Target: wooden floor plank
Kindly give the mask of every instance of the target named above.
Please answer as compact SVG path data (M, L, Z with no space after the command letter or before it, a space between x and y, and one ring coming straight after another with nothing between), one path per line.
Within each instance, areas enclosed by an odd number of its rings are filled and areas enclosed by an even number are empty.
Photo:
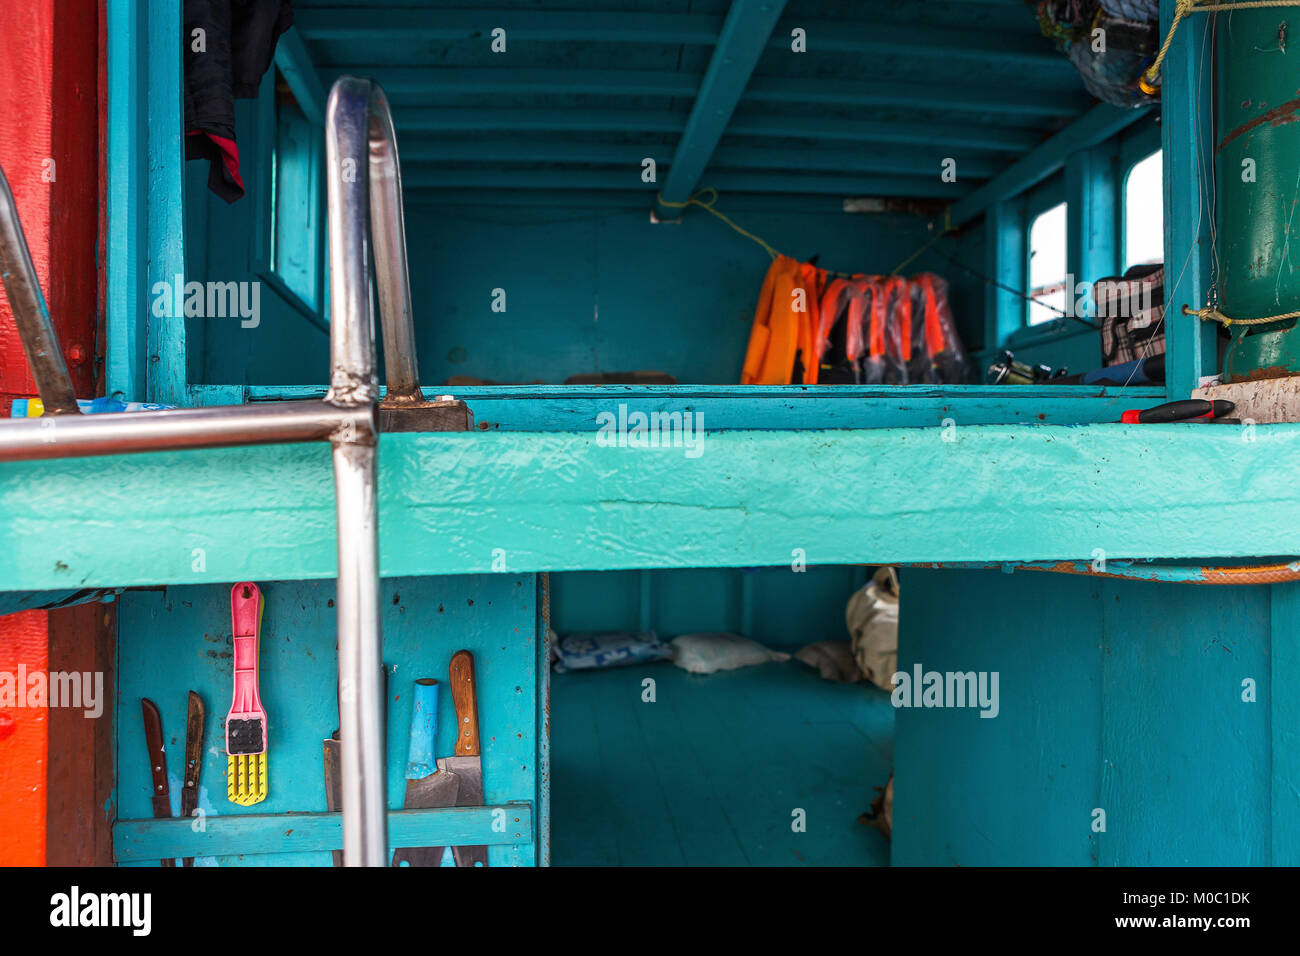
M889 847L879 833L855 821L888 777L892 743L892 711L887 694L866 685L834 685L794 660L700 677L666 664L556 675L553 693L553 860L556 865L681 865L888 865ZM656 680L656 702L641 701L641 680L648 675ZM791 825L795 808L806 811L807 830L794 833ZM599 756L591 756L591 732L582 725L593 724Z

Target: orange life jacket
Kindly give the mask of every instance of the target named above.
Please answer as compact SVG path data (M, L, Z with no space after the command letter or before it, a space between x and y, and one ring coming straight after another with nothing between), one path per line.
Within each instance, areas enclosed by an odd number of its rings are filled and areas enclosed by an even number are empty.
M805 366L804 381L808 379L810 365L816 370L812 357L815 347L814 310L818 306L821 287L825 279L825 271L785 256L778 256L772 263L765 277L755 314L741 376L741 384L791 384L796 358L802 351Z
M937 303L932 276L923 273L914 280L919 284L924 296L924 327L927 352L931 359L945 350L947 345Z

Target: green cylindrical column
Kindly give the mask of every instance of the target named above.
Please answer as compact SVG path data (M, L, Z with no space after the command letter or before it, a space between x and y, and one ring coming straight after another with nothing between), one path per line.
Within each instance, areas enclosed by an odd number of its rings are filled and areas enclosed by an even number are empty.
M1218 188L1216 216L1220 311L1233 318L1254 318L1300 310L1300 10L1278 8L1220 13L1217 26L1219 79L1216 157ZM1259 376L1300 373L1300 329L1294 319L1261 326L1234 326L1223 370L1226 380L1235 381ZM1180 261L1167 264L1176 276Z

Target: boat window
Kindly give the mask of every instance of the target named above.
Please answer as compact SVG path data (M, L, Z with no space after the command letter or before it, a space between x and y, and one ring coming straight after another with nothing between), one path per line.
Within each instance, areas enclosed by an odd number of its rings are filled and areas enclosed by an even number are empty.
M319 308L322 273L322 253L320 153L316 143L319 133L311 124L287 86L277 74L275 131L271 172L271 199L270 262L273 272L301 302L314 311Z
M1134 265L1163 262L1163 238L1162 152L1158 150L1131 166L1126 177L1124 196L1124 269Z
M1029 260L1028 267L1031 298L1037 301L1027 303L1027 322L1031 326L1059 318L1067 302L1066 280L1067 204L1061 203L1046 210L1033 219L1029 232Z

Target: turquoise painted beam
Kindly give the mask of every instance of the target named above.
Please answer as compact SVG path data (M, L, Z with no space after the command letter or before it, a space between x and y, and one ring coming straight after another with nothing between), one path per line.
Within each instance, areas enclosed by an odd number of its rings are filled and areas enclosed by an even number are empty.
M671 167L667 147L650 144L539 140L514 138L472 139L426 138L404 139L401 150L404 171L432 163L482 162L553 163L620 166L640 172L644 157L656 158L661 173ZM915 175L918 170L941 171L943 159L952 155L954 150L925 152L884 147L869 150L836 148L805 149L723 146L713 153L714 166L728 169L745 170L813 171L843 173L898 173ZM989 178L1003 166L984 155L959 158L962 173L978 179Z
M1092 101L1086 94L1038 90L1029 83L983 86L936 83L899 83L822 78L795 78L779 76L754 76L746 88L744 99L746 103L808 103L850 106L862 108L876 106L887 108L969 112L1016 117L1071 117L1082 113Z
M964 424L1074 424L1116 422L1121 401L1137 407L1158 402L1164 391L1160 387L1123 389L1080 386L991 387L981 386L834 386L814 388L803 386L615 386L480 386L455 389L455 394L469 404L480 430L529 431L596 431L598 414L613 400L646 413L686 409L702 414L710 431L926 427L949 417ZM251 387L246 395L251 401L323 399L325 386ZM194 388L195 404L215 404L202 398L208 387ZM425 390L429 400L448 389L441 386Z
M185 318L168 316L149 322L155 286L158 282L174 283L185 271L182 195L183 181L181 87L181 14L175 0L107 0L107 121L106 364L107 391L129 399L178 404L186 388L184 364L155 361L158 356L185 355Z
M147 180L141 157L147 149L147 123L142 119L147 103L147 71L140 69L142 34L141 26L147 14L139 0L106 0L107 143L105 308L107 345L105 369L107 394L119 393L129 400L144 400L146 381L146 325L145 272L139 251L144 241L146 214L143 198Z
M623 210L644 210L646 203L645 188L621 191L612 190L589 192L546 191L520 187L480 189L426 187L418 191L408 190L405 201L408 208L444 209L450 206L481 208L485 206L527 208L568 207L600 210L606 214ZM844 213L844 198L831 194L751 193L727 192L725 202L728 212L753 211L768 213L782 211L813 215L836 216Z
M960 227L985 212L991 205L1020 195L1062 168L1070 156L1077 151L1087 149L1112 137L1146 114L1144 109L1125 110L1106 104L1098 104L1082 117L1012 164L1001 174L951 207L948 214L951 226Z
M287 82L305 116L314 124L321 125L324 121L325 93L310 56L305 46L299 29L290 29L278 39L275 54L275 64Z
M773 49L790 49L791 29L798 27L806 30L807 48L810 53L831 52L948 60L973 60L993 63L1000 70L1016 67L1032 70L1025 80L1036 83L1053 74L1067 77L1072 74L1072 66L1053 46L1034 29L1032 18L1026 18L1030 29L1022 32L992 31L986 27L974 29L954 29L928 25L923 28L876 22L810 19L792 16L783 18L770 43Z
M1208 17L1186 16L1174 38L1162 68L1161 125L1164 208L1164 262L1171 264L1165 290L1166 314L1166 380L1170 399L1186 398L1198 386L1200 377L1217 371L1216 325L1180 313L1184 305L1198 309L1206 305L1210 287L1212 238L1216 211L1206 198L1214 195L1214 156L1215 132L1213 124L1214 69L1206 69L1204 60L1217 55L1214 43L1205 37L1213 22ZM1161 0L1161 33L1169 31L1175 7L1174 0Z
M504 133L523 131L671 133L679 133L684 127L687 116L686 112L564 109L519 110L515 109L442 108L413 105L406 105L394 110L394 119L404 146L409 133L469 131Z
M391 98L395 109L401 104L414 101L427 103L432 97L471 94L477 96L494 94L508 96L572 95L694 97L701 77L691 73L664 71L533 68L455 67L418 67L355 63L349 65L346 72L378 81ZM324 68L319 71L324 85L328 87L343 72L336 68Z
M147 399L151 402L177 405L183 402L187 385L187 362L171 359L187 355L187 320L183 315L154 317L152 307L161 281L171 288L186 271L183 195L184 188L182 46L182 11L173 0L147 0L148 17L145 24L148 98L144 116L148 149L146 159L147 192L135 198L147 211L147 246L129 246L124 253L138 257L144 252L148 264L146 295L150 308L142 310L146 317Z
M365 9L344 10L307 8L294 11L299 28L310 41L341 41L351 44L411 40L423 42L472 40L487 46L493 29L505 29L508 50L524 49L530 44L612 43L688 45L713 45L717 39L724 18L710 15L632 12L511 10L507 9L386 9L380 17Z
M715 46L724 31L724 17L707 14L583 11L536 11L497 9L439 9L434 16L427 10L395 9L378 18L369 10L305 9L296 14L299 30L311 41L343 42L351 45L411 41L470 41L486 43L493 28L505 29L508 43L529 44L602 43L644 45L654 44ZM1018 35L986 31L907 27L893 24L785 17L766 43L768 49L789 49L792 29L806 30L809 51L995 61L1001 66L1016 65L1069 73L1070 64L1031 28Z
M203 819L203 829L195 831L193 819L180 818L121 820L113 825L113 849L117 862L141 862L172 858L272 854L342 849L341 813L247 814L233 813L226 815L207 814ZM388 832L390 848L419 846L516 845L533 843L533 817L531 805L523 803L492 806L389 811ZM497 820L505 826L499 829L493 825Z
M1116 188L1117 172L1112 158L1113 150L1097 147L1078 151L1067 158L1064 170L1066 198L1069 212L1067 219L1067 275L1078 281L1094 282L1102 277L1115 274L1120 270L1118 225L1120 220ZM1084 317L1091 318L1093 313L1091 296L1084 298ZM1066 294L1074 296L1073 289Z
M543 190L552 189L573 191L642 190L653 196L657 189L656 183L642 183L640 165L631 166L625 171L564 169L538 170L522 167L516 170L487 169L471 166L452 168L418 165L403 174L403 187L408 193L426 189L469 188L479 189L518 188ZM722 171L708 176L705 184L724 192L764 192L826 194L845 196L885 196L943 198L964 195L971 187L967 183L942 183L936 167L935 175L888 175L787 174L772 172Z
M551 570L787 566L800 549L811 564L1090 559L1099 551L1113 558L1239 557L1300 554L1300 503L1292 477L1300 467L1300 425L1094 425L1080 426L966 425L955 411L929 427L899 429L708 432L701 445L664 448L624 448L600 433L387 434L381 437L379 456L381 567L384 576L478 572ZM290 445L0 465L0 580L8 590L55 590L257 580L332 578L335 574L335 517L329 448L324 445ZM618 419L620 403L612 398L603 410Z
M690 73L649 70L605 70L583 69L390 66L358 63L349 65L348 71L377 80L391 96L395 108L406 104L427 103L430 97L501 95L508 96L596 95L610 97L667 97L694 98L708 77ZM849 106L987 113L1021 118L1073 116L1082 113L1091 101L1085 94L1069 95L1056 91L1041 91L1028 84L1017 86L965 86L771 76L751 77L742 95L748 104L828 104ZM328 86L339 74L339 69L321 69L322 83Z
M733 115L726 131L728 137L745 136L802 139L833 142L933 145L940 143L953 148L1006 153L1023 153L1040 144L1042 137L1031 129L864 120L839 120L829 124L816 117L739 112ZM682 133L689 114L667 111L628 111L563 109L526 111L501 109L441 108L407 105L395 111L395 119L404 143L410 133L469 131L503 133L519 131Z
M682 211L663 204L684 202L696 189L785 6L785 0L732 0L708 66L694 99L691 112L672 159L668 177L663 186L656 207L662 218L679 219Z
M1005 346L1009 337L1025 325L1027 302L1012 290L1027 289L1027 266L1026 229L1022 203L1014 199L994 203L987 209L984 227L984 243L987 275L996 277L998 284L986 283L985 290L984 350L996 350Z

